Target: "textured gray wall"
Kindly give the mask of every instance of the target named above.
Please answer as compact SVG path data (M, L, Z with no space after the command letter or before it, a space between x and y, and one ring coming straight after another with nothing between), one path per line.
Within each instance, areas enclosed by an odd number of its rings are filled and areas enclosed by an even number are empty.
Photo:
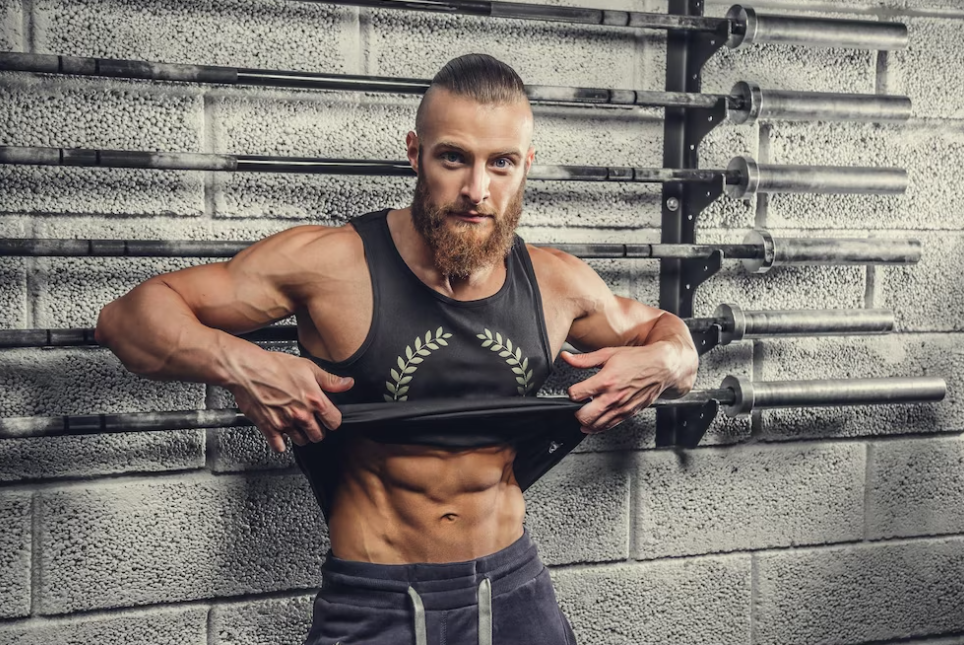
M789 268L751 277L730 266L699 291L696 314L709 315L720 301L761 308L888 306L896 309L900 334L876 338L767 341L719 348L704 358L698 387L715 387L728 372L767 379L939 374L949 382L948 400L934 405L768 412L740 421L719 419L700 448L685 454L654 450L652 413L587 442L529 493L528 522L555 577L559 596L582 642L754 644L964 643L964 463L962 377L964 183L960 182L964 128L964 4L959 0L827 0L757 4L787 11L900 20L910 25L910 48L896 54L765 46L718 53L707 65L703 90L725 92L739 78L785 89L907 94L914 100L914 119L903 126L768 123L717 128L704 146L703 165L719 166L738 153L766 162L904 166L911 184L905 197L779 195L745 202L724 199L709 209L699 234L702 241L741 240L746 229L762 224L783 234L826 236L918 236L925 244L924 260L914 268ZM253 645L302 642L327 538L310 492L287 455L273 455L251 428L0 442L0 644ZM0 50L426 78L454 55L481 50L512 63L528 83L661 90L666 44L661 33L346 8L277 0L0 0ZM0 144L385 158L402 158L404 135L413 122L416 99L339 93L237 89L0 74ZM410 180L153 171L0 167L0 236L253 239L302 222L336 223L371 209L408 204ZM196 408L232 404L225 393L190 384L160 384L131 377L106 350L7 350L0 353L0 416ZM0 259L0 328L91 326L101 305L151 275L189 264L178 259ZM658 239L658 192L645 186L531 183L522 233L531 241L652 241ZM537 107L538 162L658 166L663 132L659 110L617 113ZM653 263L597 262L595 266L616 290L655 304L657 288ZM576 5L664 11L661 0L572 0ZM559 391L572 376L563 371L546 390ZM715 2L706 12L722 16L728 5Z

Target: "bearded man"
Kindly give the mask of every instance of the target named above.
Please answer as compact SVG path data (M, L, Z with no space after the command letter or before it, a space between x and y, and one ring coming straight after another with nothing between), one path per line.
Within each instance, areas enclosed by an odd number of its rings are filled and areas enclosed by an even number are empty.
M152 278L103 309L97 327L97 340L111 349L131 371L149 378L202 382L227 388L273 449L284 452L287 438L324 511L331 543L306 645L425 645L429 643L569 644L575 638L557 603L548 574L523 523L526 505L514 468L516 448L510 440L467 446L413 444L386 427L379 440L338 430L342 420L339 404L380 402L387 407L436 400L535 396L566 341L586 354L561 354L575 368L599 367L598 373L568 389L572 401L589 401L575 414L584 433L598 432L618 424L665 392L681 395L692 389L698 356L683 321L667 312L615 295L587 264L558 250L528 246L514 233L521 215L526 176L534 160L532 112L521 79L510 67L486 55L466 55L450 61L435 77L418 108L415 131L407 133L407 156L418 177L412 207L363 214L341 227L298 226L262 240L226 262L195 267ZM232 335L259 328L296 315L301 357L270 351Z

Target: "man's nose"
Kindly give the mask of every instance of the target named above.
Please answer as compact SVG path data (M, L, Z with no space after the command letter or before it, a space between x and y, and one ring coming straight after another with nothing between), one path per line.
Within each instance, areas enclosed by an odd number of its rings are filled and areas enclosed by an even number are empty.
M480 204L488 197L489 181L489 177L484 165L480 166L476 164L472 169L463 188L463 195L469 199L474 204Z

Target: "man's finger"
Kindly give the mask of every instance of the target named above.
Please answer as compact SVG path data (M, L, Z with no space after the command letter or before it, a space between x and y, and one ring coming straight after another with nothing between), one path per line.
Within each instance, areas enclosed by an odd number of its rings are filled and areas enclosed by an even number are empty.
M335 430L341 425L342 419L341 411L326 397L322 394L319 394L318 398L309 398L307 402L314 415L323 425L326 430Z
M574 367L585 369L601 366L614 354L614 348L607 347L596 351L579 354L574 354L564 350L560 355L566 362Z
M577 402L587 400L596 396L605 390L604 384L606 377L601 375L600 372L586 379L569 387L568 392L570 399Z

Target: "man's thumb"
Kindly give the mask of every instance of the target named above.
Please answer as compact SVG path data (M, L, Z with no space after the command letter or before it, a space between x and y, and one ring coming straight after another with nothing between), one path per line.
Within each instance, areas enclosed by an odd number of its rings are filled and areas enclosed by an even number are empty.
M354 380L349 377L341 377L323 370L312 363L316 380L319 385L324 391L337 392L344 392L351 388L354 384Z

